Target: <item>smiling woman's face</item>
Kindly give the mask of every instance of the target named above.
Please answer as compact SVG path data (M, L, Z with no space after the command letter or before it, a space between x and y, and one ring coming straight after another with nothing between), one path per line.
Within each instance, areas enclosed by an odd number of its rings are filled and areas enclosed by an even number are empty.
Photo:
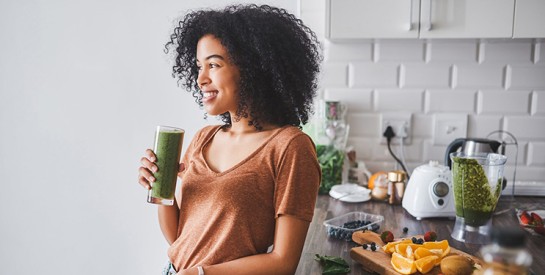
M239 82L240 76L239 70L232 62L225 47L220 42L218 39L211 35L205 35L199 41L197 45L197 65L199 68L199 73L197 81L203 95L202 102L207 113L211 115L219 115L229 111L233 115L237 110Z

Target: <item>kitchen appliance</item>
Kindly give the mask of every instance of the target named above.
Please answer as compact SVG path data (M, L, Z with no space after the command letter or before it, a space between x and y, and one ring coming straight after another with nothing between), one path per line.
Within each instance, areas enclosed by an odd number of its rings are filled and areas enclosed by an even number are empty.
M498 150L501 146L501 154L505 155L505 147L498 141L489 139L479 138L459 138L456 139L448 145L445 155L445 165L451 168L451 164L450 153L457 152L461 147L461 152L465 153L466 155L470 155L478 153L498 153Z
M431 161L427 164L419 166L413 171L406 188L402 201L403 208L418 220L430 217L455 217L455 211L451 172L448 166L440 165L438 161Z

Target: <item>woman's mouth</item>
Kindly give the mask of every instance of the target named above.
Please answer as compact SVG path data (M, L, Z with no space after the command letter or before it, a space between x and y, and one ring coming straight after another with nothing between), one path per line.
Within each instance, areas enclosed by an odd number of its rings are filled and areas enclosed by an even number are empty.
M203 102L206 102L211 100L217 96L218 92L219 91L207 91L202 93L203 95Z

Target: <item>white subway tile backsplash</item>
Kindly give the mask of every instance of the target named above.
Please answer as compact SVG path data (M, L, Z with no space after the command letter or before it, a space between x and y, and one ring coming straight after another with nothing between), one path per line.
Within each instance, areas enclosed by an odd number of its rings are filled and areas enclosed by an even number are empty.
M530 143L523 141L519 141L517 146L513 141L509 139L504 139L508 144L505 145L505 150L504 154L507 156L507 160L506 165L515 168L515 161L517 166L528 165L528 155ZM494 137L489 138L497 140L501 142L503 140L497 139L495 135ZM501 151L498 153L502 153Z
M375 96L374 97L375 103L374 101L375 110L382 112L394 111L417 112L422 112L423 106L423 97L424 93L423 90L415 89L416 90L402 89L404 90L396 89L392 90L388 89L379 89L374 92Z
M427 139L423 141L422 148L422 159L423 163L429 162L430 160L434 160L439 162L440 164L444 165L444 162L446 151L447 146L441 145L434 145L432 140L428 139Z
M517 169L516 179L517 181L538 182L543 182L543 179L545 179L545 169L543 169L543 166L518 166Z
M369 42L370 43L336 43L328 42L325 46L325 53L324 57L326 61L371 61L373 56L373 44Z
M536 90L541 89L545 89L545 65L510 65L511 75L511 83L509 89L531 89Z
M389 88L398 87L398 77L399 65L396 63L384 63L362 62L353 62L350 67L349 78L350 87L357 88L368 88L373 87L382 88L386 87Z
M529 139L545 139L545 117L541 117L533 116L535 117L525 116L506 116L504 119L503 129L508 131L514 135L518 138Z
M469 115L468 127L467 136L477 138L485 138L491 133L498 130L502 130L502 123L503 115Z
M533 62L531 57L532 55L533 41L530 39L516 39L512 40L486 40L481 42L481 47L484 47L484 59L482 56L481 58L484 63L494 62L493 63L499 62L502 63L506 62L509 63L522 63L529 64Z
M397 61L401 60L408 61L419 61L421 62L425 61L425 56L424 47L425 43L421 40L405 39L398 40L396 39L390 39L386 40L382 40L375 43L375 52L378 56L375 56L375 60L379 62L386 61Z
M335 89L326 89L324 95L324 99L329 100L337 100L342 102L347 105L349 113L357 113L368 112L372 110L372 90L368 89Z
M323 66L323 72L321 75L322 78L319 85L323 88L329 87L333 87L337 88L341 87L347 87L348 83L348 63L344 62L326 62Z
M425 94L425 113L450 112L460 112L473 113L475 110L475 100L476 90L428 90Z
M423 139L432 137L433 133L433 125L434 117L433 115L419 114L413 114L412 119L412 133L413 137Z
M474 40L468 40L464 39L462 40L434 40L428 43L427 49L428 61L431 63L438 61L442 62L447 61L455 63L477 63L478 43Z
M347 122L350 126L350 135L357 137L370 137L375 138L380 137L380 114L372 113L360 114L362 113L354 113L347 116Z
M545 142L530 142L528 145L528 153L529 151L528 158L528 165L543 166L545 166Z
M379 143L379 139L377 138L364 138L356 136L350 135L347 142L347 146L352 146L356 152L356 158L365 160L367 166L367 160L373 159L372 158L372 151L375 146ZM368 166L368 169L372 169L372 168Z
M532 109L531 114L534 115L541 115L541 116L545 115L545 90L541 91L534 91L532 94Z
M503 88L505 69L505 65L501 63L496 63L494 64L459 64L455 65L455 73L453 87L456 88L474 88L478 89L489 88Z
M489 90L479 91L479 100L477 114L529 114L530 111L531 95L530 91L519 91Z
M401 65L401 71L400 82L402 88L449 88L451 76L451 64L441 64L433 63L435 64L413 63L406 63Z

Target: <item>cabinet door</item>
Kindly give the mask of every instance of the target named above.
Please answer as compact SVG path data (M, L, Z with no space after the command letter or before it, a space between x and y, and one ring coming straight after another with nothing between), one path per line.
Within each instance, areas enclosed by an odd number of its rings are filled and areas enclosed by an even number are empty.
M420 38L511 38L513 31L513 19L515 0L421 0L420 29Z
M524 38L545 37L545 0L516 0L514 24L513 38Z
M377 38L418 38L418 33L419 25L418 21L420 0L327 0L326 31L326 37L333 40L340 39Z

